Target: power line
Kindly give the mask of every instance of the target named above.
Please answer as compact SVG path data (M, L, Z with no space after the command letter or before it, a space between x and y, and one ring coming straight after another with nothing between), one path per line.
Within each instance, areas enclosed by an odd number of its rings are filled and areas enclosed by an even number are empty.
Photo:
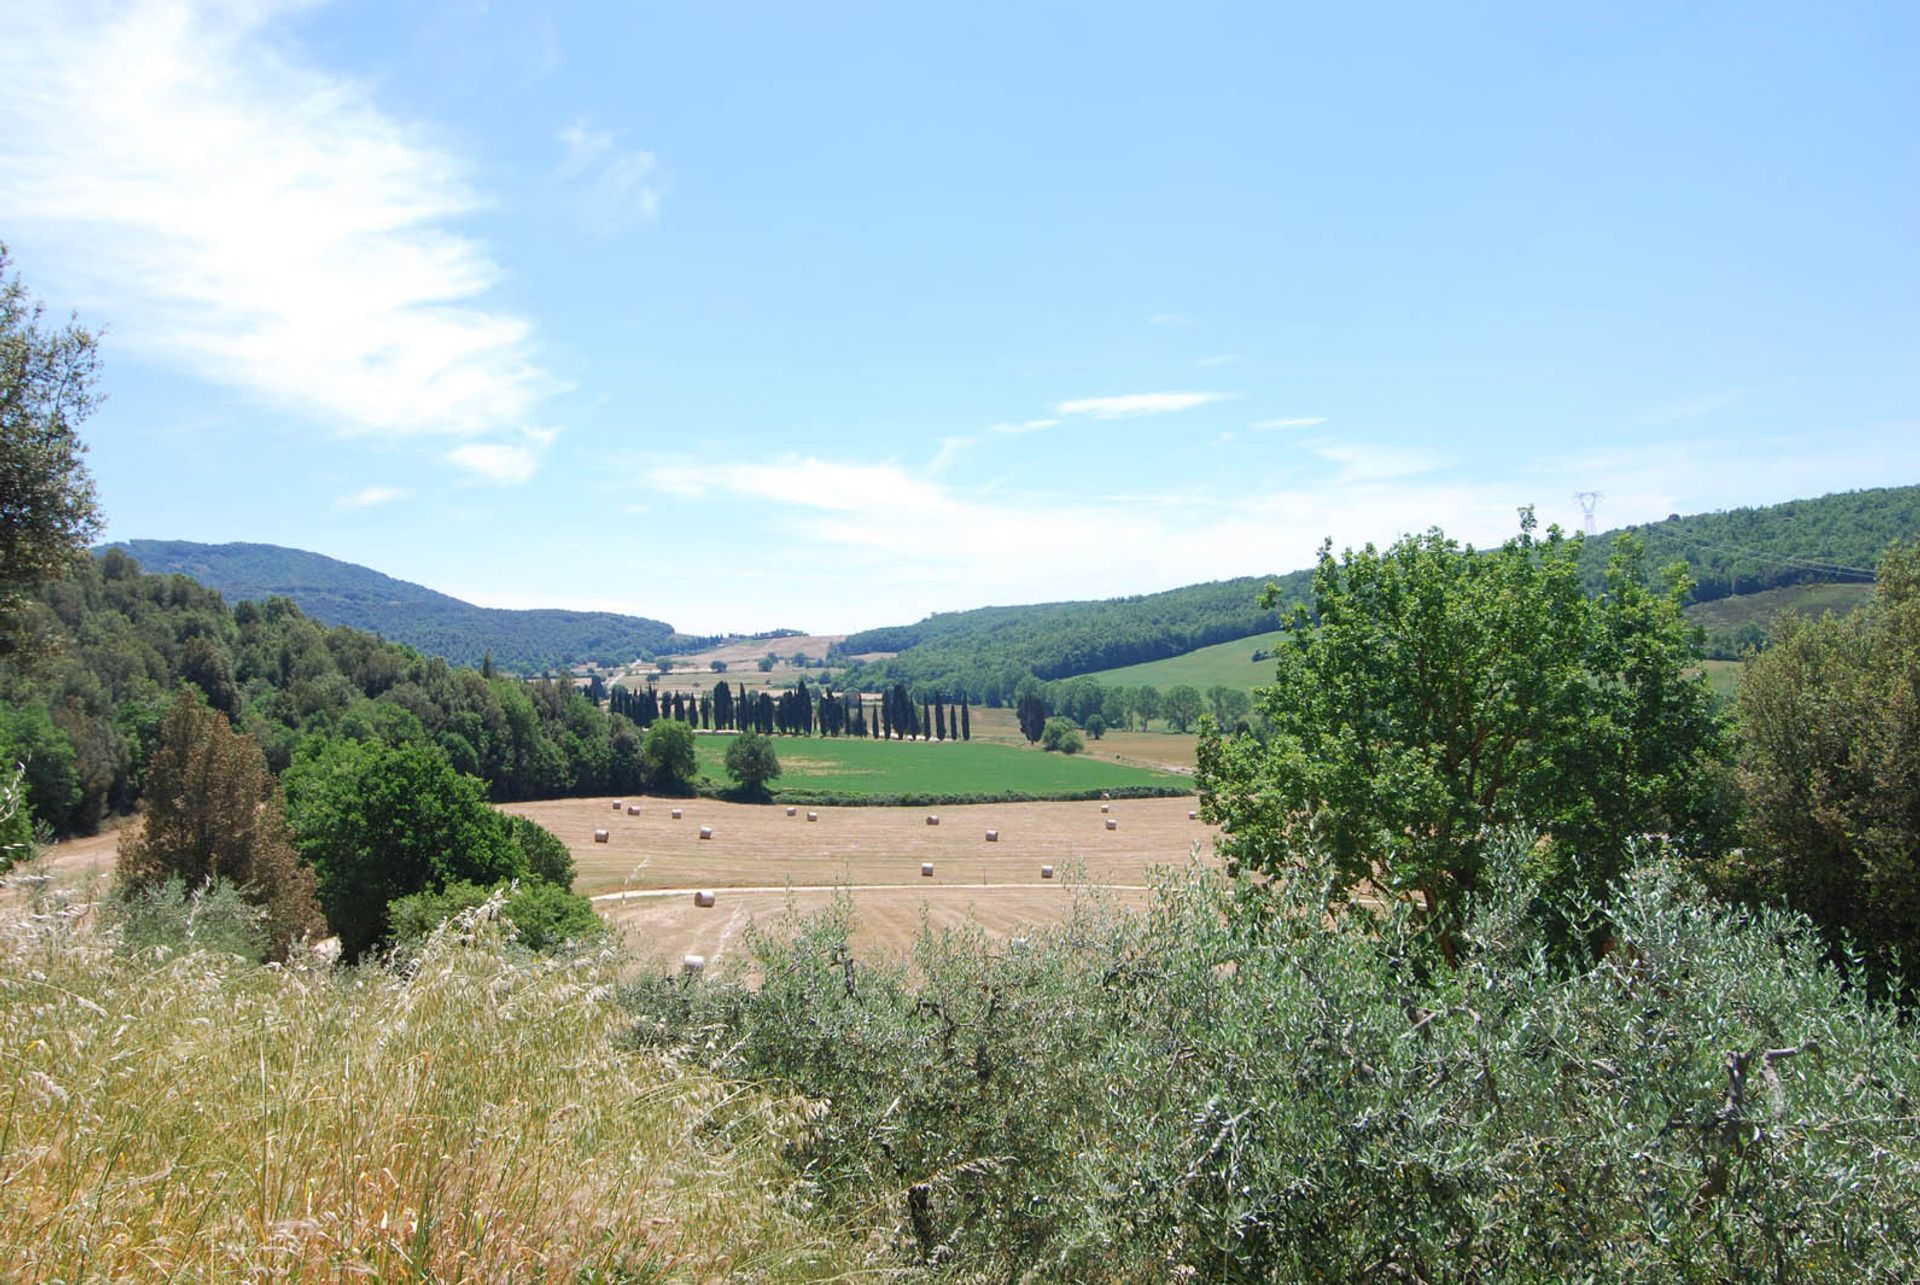
M1871 581L1877 576L1873 570L1767 552L1694 537L1677 538L1677 543L1715 549L1746 557L1769 561L1801 569L1831 574L1855 576Z

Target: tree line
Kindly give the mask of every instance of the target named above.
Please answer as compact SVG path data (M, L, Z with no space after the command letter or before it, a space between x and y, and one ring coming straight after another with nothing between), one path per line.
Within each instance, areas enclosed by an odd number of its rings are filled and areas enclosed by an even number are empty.
M802 678L791 687L776 692L720 681L707 691L660 691L653 681L639 687L615 683L608 696L608 711L644 729L660 718L673 718L703 730L787 735L893 739L918 737L944 741L971 740L971 706L964 696L956 702L939 693L915 698L904 683L893 684L871 699L856 689L835 690L826 682L810 685Z

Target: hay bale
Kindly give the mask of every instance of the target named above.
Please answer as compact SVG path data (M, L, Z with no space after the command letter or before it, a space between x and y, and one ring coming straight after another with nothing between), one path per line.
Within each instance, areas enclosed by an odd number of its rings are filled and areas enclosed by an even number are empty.
M805 819L809 822L817 822L818 818L818 813L814 811L809 811Z
M1189 821L1198 820L1198 814L1196 810L1191 810L1187 813Z
M627 815L632 816L638 816L641 812L641 807L638 803L628 805L626 809Z
M1110 812L1110 807L1107 803L1102 803L1099 810L1102 814L1106 814Z
M926 825L931 826L938 826L940 823L939 816L932 814L928 814L926 818Z
M921 866L921 875L924 877L932 877L934 872L934 865L930 862L923 862Z
M696 890L693 899L695 907L708 908L714 907L716 898L715 893L710 890Z
M704 840L710 840L714 836L711 827L703 826L699 830L699 839Z
M683 973L690 976L702 974L706 962L704 956L696 954L683 955L682 966Z
M596 829L593 836L594 842L604 844L610 842L610 835L608 830L604 829Z
M999 840L999 832L994 829L990 829L985 832L985 841L991 843L997 843Z
M1117 830L1118 822L1116 818L1108 817L1105 822L1105 828L1110 831Z
M1045 880L1050 880L1054 878L1055 868L1051 865L1042 865L1040 870L1041 878Z
M614 800L611 805L614 811L620 811L624 805L624 801L620 800Z
M791 817L797 815L797 808L793 806L788 806L785 812L786 816Z
M682 818L682 809L676 807L676 808L671 809L671 818L677 820Z
M1104 801L1110 801L1111 797L1110 792L1103 791L1100 798Z

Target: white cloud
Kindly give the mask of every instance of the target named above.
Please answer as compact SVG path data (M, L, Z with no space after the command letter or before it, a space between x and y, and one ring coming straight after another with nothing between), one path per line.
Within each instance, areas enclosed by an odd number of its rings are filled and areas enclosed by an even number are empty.
M1058 415L1088 415L1102 420L1178 412L1209 404L1230 400L1235 395L1216 392L1160 392L1077 399L1059 403L1055 408Z
M1236 364L1242 359L1240 355L1228 353L1212 355L1198 359L1195 364L1199 367L1206 368L1217 368Z
M1191 320L1186 314L1178 312L1164 312L1152 315L1149 319L1150 324L1162 326L1183 327L1191 324Z
M380 485L371 485L336 500L336 507L350 509L370 507L409 497L413 493L406 489Z
M448 452L445 458L450 462L488 481L504 485L518 484L529 480L537 470L540 458L538 449L532 445L495 443L472 443L459 446Z
M616 223L632 217L650 219L657 216L662 190L655 176L657 157L646 150L622 148L610 131L591 129L583 120L577 120L559 130L556 137L564 149L558 177L583 187L591 196L597 216Z
M1320 458L1340 466L1335 483L1343 485L1413 477L1446 467L1450 461L1430 451L1416 448L1333 442L1310 443L1310 448Z
M976 444L979 439L971 436L947 436L939 439L940 448L933 458L928 469L929 473L936 476L944 472L962 452Z
M345 433L478 435L517 422L558 384L533 361L527 321L482 300L502 274L479 242L448 231L447 222L482 205L454 157L422 131L384 112L367 86L305 62L272 28L297 3L100 3L87 0L11 0L0 25L0 214L69 293L106 312L124 338L202 378L288 404Z
M991 431L1001 434L1016 435L1038 432L1057 426L1060 420L1052 418L1044 418L1018 422L1008 422L993 425Z
M1328 417L1284 417L1259 420L1248 426L1254 431L1267 431L1315 427L1328 422Z

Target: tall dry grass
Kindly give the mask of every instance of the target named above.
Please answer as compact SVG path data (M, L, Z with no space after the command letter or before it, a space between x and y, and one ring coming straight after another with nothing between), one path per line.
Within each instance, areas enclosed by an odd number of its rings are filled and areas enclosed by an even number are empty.
M809 1109L613 1046L622 1017L611 1001L615 960L606 954L567 961L512 959L498 925L482 922L432 941L408 972L330 969L316 961L261 967L203 952L124 954L88 914L43 904L0 911L0 1280L332 1281L345 1279L459 1281L821 1280L875 1274L869 1246L825 1226L779 1159L780 1142L809 1127Z

